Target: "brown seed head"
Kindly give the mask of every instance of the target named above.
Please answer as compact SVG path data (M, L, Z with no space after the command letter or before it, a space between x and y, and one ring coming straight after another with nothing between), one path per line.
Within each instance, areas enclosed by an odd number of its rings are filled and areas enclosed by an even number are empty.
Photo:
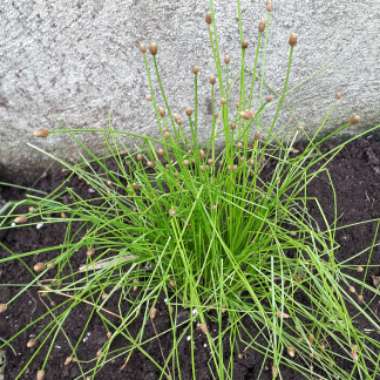
M192 72L194 75L198 75L199 74L201 70L199 66L195 65L192 67Z
M178 125L182 125L183 124L183 120L179 114L173 114L174 119L175 121Z
M17 216L14 220L14 223L19 224L24 224L28 222L28 220L26 216L24 215L19 215L21 216Z
M380 283L380 276L373 275L371 276L373 284L375 288L379 287Z
M357 345L353 345L355 346L352 346L351 355L353 360L356 361L358 360L358 349L359 349Z
M26 344L27 349L28 348L32 348L37 345L37 340L33 338L32 338L28 340Z
M343 97L343 93L341 91L337 91L335 95L336 100L341 100Z
M351 285L350 287L349 285L349 292L354 294L355 292L356 294L356 288L355 287Z
M64 362L64 366L67 366L73 362L73 358L72 356L68 356L68 358L67 356Z
M227 66L231 61L230 56L227 54L225 54L224 58L224 62Z
M273 96L272 95L268 95L265 97L265 101L268 103L273 101Z
M221 98L220 102L221 106L224 106L227 102L225 98Z
M235 164L232 164L228 165L228 170L232 172L236 171L237 169L237 165Z
M356 270L358 273L362 273L364 271L364 267L360 265L360 266L357 267Z
M147 167L150 168L154 168L155 166L155 162L150 160L149 159L146 163Z
M46 128L40 128L42 129L38 129L34 131L33 132L33 136L35 137L39 137L44 138L48 137L49 133L49 130Z
M211 74L209 78L209 82L212 86L216 84L216 78L214 74Z
M361 119L359 115L355 114L353 115L349 118L348 123L351 125L355 125L359 123L360 123Z
M236 130L237 126L237 124L235 123L231 123L230 126L231 131L232 130Z
M136 191L140 190L141 189L141 185L137 183L132 183L132 185L131 185L133 190Z
M7 304L3 303L0 303L0 314L5 313L7 309Z
M362 304L364 303L364 295L362 294L360 294L356 297L358 298L358 302Z
M183 161L183 165L185 166L189 166L190 165L190 161L186 159Z
M162 118L165 117L166 113L164 108L160 106L158 108L158 112L159 114Z
M207 163L208 161L208 165L213 165L214 164L214 160L211 158L209 159L208 159Z
M157 150L157 155L161 157L163 157L165 153L164 149L161 147L160 146Z
M273 7L272 0L267 0L266 4L266 8L267 12L271 12L273 11Z
M296 351L294 347L293 346L289 346L288 348L287 346L287 354L290 356L288 357L294 358L296 354Z
M177 213L175 208L170 208L168 214L169 212L169 216L174 217L175 217Z
M94 256L95 252L95 249L93 247L89 247L86 252L86 256L89 257L90 257Z
M156 318L158 313L158 309L153 306L152 306L149 311L149 317L152 322L155 318Z
M248 160L247 163L249 166L253 166L254 164L254 158L253 160L252 158Z
M205 20L206 24L211 25L212 23L212 16L209 12L205 17Z
M146 54L147 50L146 46L142 43L139 44L139 49L142 54Z
M243 40L241 44L242 49L247 49L249 45L249 44L247 40Z
M170 132L168 131L164 131L163 136L165 139L169 138L170 136Z
M254 112L250 110L245 110L247 111L242 111L240 114L241 117L245 120L251 120L255 115L255 113Z
M197 327L202 333L206 335L209 331L208 327L206 323L199 323L198 322Z
M146 95L145 99L148 101L151 101L152 100L152 96L150 95Z
M153 42L151 42L149 46L149 49L150 53L154 56L156 56L158 52L158 47L157 43Z
M298 39L298 37L296 33L292 32L289 37L289 38L288 42L291 47L293 48L297 45Z
M144 156L140 153L136 155L136 160L138 161L142 161L144 158Z
M260 33L263 33L265 30L266 25L265 20L266 19L262 18L261 19L259 22L258 29Z
M43 262L39 262L37 263L33 266L33 270L36 272L41 272L45 270L46 268L46 264Z
M290 315L282 311L277 311L276 314L277 318L285 319L289 319L290 317Z
M43 369L39 369L41 370L38 370L36 376L36 380L45 380L45 371Z
M239 149L241 149L243 147L243 143L240 141L236 143L236 147Z
M193 109L191 107L187 107L185 110L186 115L189 117L191 117L193 112Z
M206 157L206 152L202 149L200 149L199 154L200 154L200 158L203 159Z

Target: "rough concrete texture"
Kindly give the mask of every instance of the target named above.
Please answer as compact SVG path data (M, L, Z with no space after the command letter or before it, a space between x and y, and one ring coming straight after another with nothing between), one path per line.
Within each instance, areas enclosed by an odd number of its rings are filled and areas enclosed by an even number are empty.
M151 110L144 98L147 92L141 56L135 46L137 42L155 40L159 42L159 58L162 74L170 93L170 99L176 110L181 111L191 100L191 66L196 63L202 67L202 79L205 83L202 100L203 109L207 108L207 78L212 69L207 28L203 20L208 4L208 0L87 0L65 1L41 0L2 0L0 6L0 152L0 174L13 174L13 179L20 181L27 175L34 175L47 163L46 159L26 144L32 142L54 153L67 158L75 157L75 147L63 139L56 137L36 141L31 134L33 130L43 127L55 128L62 120L67 127L104 127L110 111L115 126L137 132L155 132ZM352 0L338 1L316 0L274 0L273 25L268 53L268 82L275 91L280 88L285 73L288 34L293 30L300 36L290 85L297 88L290 95L287 111L281 122L281 129L291 134L300 122L308 128L314 128L334 100L335 92L340 89L345 95L329 124L336 125L345 120L354 112L360 113L363 121L360 129L380 121L380 0ZM218 1L219 22L223 49L231 55L237 69L239 50L235 0ZM255 41L258 21L265 12L264 0L241 0L243 16L249 40Z

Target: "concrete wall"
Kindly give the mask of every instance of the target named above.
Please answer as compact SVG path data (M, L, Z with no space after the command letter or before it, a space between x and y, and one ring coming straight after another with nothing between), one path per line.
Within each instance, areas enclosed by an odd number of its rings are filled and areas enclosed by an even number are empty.
M212 69L207 30L203 20L208 0L71 0L1 0L0 8L0 175L11 174L16 181L37 173L39 168L46 166L47 161L25 144L33 142L65 158L75 157L75 148L61 138L52 138L42 141L32 137L31 132L40 127L54 128L61 120L69 127L101 127L105 125L108 113L112 111L114 126L140 132L154 132L150 109L145 101L146 87L141 57L135 46L138 41L158 40L160 50L159 57L165 82L170 90L171 102L181 111L190 102L192 77L190 73L191 66L196 63L202 67L202 78L205 82ZM273 89L279 89L285 72L288 34L292 31L298 32L299 40L291 83L292 87L304 84L291 94L288 111L282 120L281 128L290 134L299 123L305 123L306 128L314 128L333 101L336 90L345 94L330 125L334 125L346 120L354 111L362 115L361 129L380 120L380 0L347 0L341 1L319 0L273 0L273 29L268 55L268 82ZM218 8L223 50L229 53L236 65L239 51L235 0L220 0ZM249 39L255 40L258 20L265 12L264 0L241 0L244 20ZM201 103L205 110L207 101L206 92Z

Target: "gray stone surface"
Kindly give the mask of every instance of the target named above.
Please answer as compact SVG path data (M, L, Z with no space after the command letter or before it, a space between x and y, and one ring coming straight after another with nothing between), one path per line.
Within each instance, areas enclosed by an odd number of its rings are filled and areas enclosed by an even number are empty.
M196 63L203 67L202 78L205 82L212 69L208 46L208 33L203 20L208 1L204 0L79 0L75 1L51 0L1 0L0 8L0 174L13 174L13 179L18 181L37 174L40 168L47 166L47 160L27 146L28 142L36 143L49 151L67 158L75 158L76 148L64 139L56 137L38 141L30 135L32 131L40 127L55 128L62 120L67 127L103 127L112 111L114 126L134 131L155 133L150 109L144 100L146 88L141 57L135 46L138 41L158 40L160 50L159 57L164 79L170 92L170 98L176 109L181 110L191 101L191 66ZM336 90L341 90L345 95L330 124L335 125L345 120L353 112L361 113L363 119L362 128L380 121L380 0L351 0L339 1L317 0L273 0L274 6L272 36L268 53L268 82L274 90L281 86L286 64L287 38L292 30L300 36L290 85L299 87L291 94L288 104L290 108L282 120L281 130L291 133L300 122L309 128L314 128L333 101ZM218 1L219 19L223 50L230 53L236 64L239 50L237 27L234 19L236 15L235 2L231 0ZM250 41L255 39L258 20L264 13L264 0L242 0L243 17ZM206 109L207 86L204 87L202 105Z

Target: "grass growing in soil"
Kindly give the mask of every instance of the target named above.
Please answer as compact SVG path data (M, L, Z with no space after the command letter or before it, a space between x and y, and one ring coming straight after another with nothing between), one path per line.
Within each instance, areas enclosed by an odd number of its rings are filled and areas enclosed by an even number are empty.
M67 233L61 245L23 253L12 253L0 259L0 263L23 260L32 255L36 264L30 270L35 279L10 300L1 300L4 314L20 294L36 286L45 300L58 296L60 302L53 306L46 302L47 312L0 346L9 348L18 336L48 316L47 322L27 348L35 351L19 372L20 380L31 362L38 359L42 362L37 379L43 379L50 354L58 337L64 335L72 352L64 364L80 366L81 378L93 378L106 363L122 356L125 363L138 351L158 369L161 379L181 379L184 360L190 362L192 378L197 379L196 353L201 335L209 354L210 379L233 379L234 359L253 349L261 353L271 365L273 378L281 378L281 367L290 367L307 378L334 379L375 379L380 373L378 332L380 328L379 318L363 300L364 291L375 297L380 291L364 276L362 281L352 276L353 263L336 261L335 252L340 248L335 239L337 218L328 222L317 200L308 196L307 186L317 175L328 174L327 165L351 139L326 152L320 149L322 144L344 129L360 121L356 114L337 131L318 137L328 121L327 116L314 136L307 136L307 144L301 152L293 147L297 137L286 143L276 138L276 130L288 91L292 62L298 38L293 32L289 38L288 67L280 94L269 95L265 78L265 52L271 20L271 3L260 23L253 64L246 62L247 51L252 45L245 40L238 3L241 59L238 77L238 106L232 95L234 88L227 76L232 73L229 57L221 55L213 1L206 19L216 72L208 80L213 112L208 129L211 133L205 144L199 137L200 124L198 90L201 80L200 68L194 65L194 100L181 116L171 106L160 76L159 49L155 43L140 47L146 69L151 102L159 132L156 137L138 136L115 130L110 126L103 131L66 129L35 131L37 137L58 134L68 135L77 142L82 153L80 164L70 164L55 157L70 173L67 180L48 196L29 195L25 200L15 203L1 219L0 229L19 228L38 224L65 223ZM95 316L101 319L109 337L90 362L82 360L77 352L91 320ZM82 303L92 306L92 310L80 336L73 342L64 331L73 311ZM103 156L95 155L78 137L86 132L103 134L107 153ZM172 340L171 351L162 353L162 360L157 360L145 348L150 342L167 336ZM164 331L156 330L156 336L147 336L144 330L165 312L169 314L170 326ZM91 190L91 196L80 194L68 186L73 176L83 180ZM376 241L376 236L372 245L355 256L364 258L362 269L366 274ZM132 137L139 142L139 151L127 152L120 137ZM263 123L263 116L268 107L275 107L274 115L269 125ZM308 206L313 203L319 210L319 224L309 213ZM189 358L181 357L179 347L185 343L189 348ZM366 320L368 327L364 332L356 326L357 319ZM79 254L83 258L81 266L72 264Z

